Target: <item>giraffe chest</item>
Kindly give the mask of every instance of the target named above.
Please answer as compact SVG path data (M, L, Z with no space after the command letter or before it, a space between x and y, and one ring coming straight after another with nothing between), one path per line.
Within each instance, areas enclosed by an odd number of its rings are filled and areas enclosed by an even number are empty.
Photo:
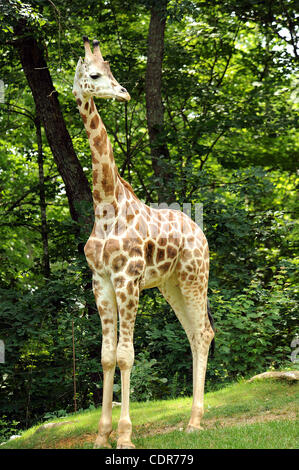
M108 237L104 239L100 239L91 235L84 248L86 259L91 269L95 272L101 275L107 275L111 277L121 272L126 272L129 277L140 276L144 270L144 253L142 244L128 238L124 238Z
M114 277L123 272L129 278L140 278L141 284L143 288L148 288L157 286L166 278L171 275L176 265L178 255L178 251L173 245L166 245L162 246L155 240L151 239L143 240L139 238L122 237L118 238L113 237L102 239L91 235L84 248L86 259L92 271L102 276Z
M117 276L120 272L128 277L139 277L144 288L157 286L174 271L179 255L180 250L183 240L181 235L173 230L173 224L169 224L161 226L157 225L154 219L144 220L139 217L134 217L123 222L123 218L119 215L114 221L113 226L111 230L104 230L103 224L107 220L101 220L95 224L94 229L84 249L86 258L89 265L92 270L100 275Z

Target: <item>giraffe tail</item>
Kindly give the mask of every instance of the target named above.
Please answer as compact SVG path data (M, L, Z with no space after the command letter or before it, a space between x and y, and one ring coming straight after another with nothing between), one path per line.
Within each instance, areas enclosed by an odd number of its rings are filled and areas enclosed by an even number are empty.
M215 333L214 322L213 317L211 311L209 300L207 298L207 312L210 323L213 330ZM215 340L214 337L211 343L211 357L214 357L215 345Z

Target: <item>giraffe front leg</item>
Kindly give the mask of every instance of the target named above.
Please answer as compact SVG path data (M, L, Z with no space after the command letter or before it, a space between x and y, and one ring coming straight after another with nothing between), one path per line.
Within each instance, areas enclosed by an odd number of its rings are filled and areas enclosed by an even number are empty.
M106 354L102 355L102 362L104 375L103 386L103 391L102 412L101 417L99 423L98 434L96 440L94 444L94 448L112 448L108 440L112 430L112 408L113 386L115 367L115 363L110 362L110 366L108 363Z
M126 449L135 448L135 445L131 442L132 429L132 425L129 412L130 390L130 376L132 367L134 360L134 353L133 344L131 344L126 350L122 347L118 347L117 352L117 361L121 371L121 397L122 395L121 414L120 419L118 425L118 432L117 449Z
M102 410L97 437L93 448L111 448L108 438L112 430L112 410L113 386L116 361L117 327L117 309L115 295L111 282L106 281L100 283L94 282L94 292L98 309L100 315L102 326L102 342L101 361L103 369L103 389Z
M130 392L130 375L134 360L134 355L133 336L135 320L138 306L139 294L139 288L131 281L120 291L116 292L119 312L119 338L117 348L117 363L121 372L121 413L118 428L118 433L117 448L136 448L131 440L132 430L132 425L129 412Z

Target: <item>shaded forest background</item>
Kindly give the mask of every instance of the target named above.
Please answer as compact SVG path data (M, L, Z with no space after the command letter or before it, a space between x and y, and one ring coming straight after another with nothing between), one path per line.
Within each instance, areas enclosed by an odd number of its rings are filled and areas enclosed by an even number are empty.
M209 296L216 326L216 351L208 366L206 389L218 388L228 382L273 368L290 367L291 341L298 335L298 320L296 316L296 239L296 175L298 156L298 81L296 74L298 59L298 14L294 1L247 1L230 0L205 2L198 0L92 0L85 2L74 0L1 1L0 76L4 83L4 97L0 106L0 191L0 296L0 338L5 342L5 363L0 365L0 422L3 436L16 428L25 428L45 418L73 411L73 373L72 324L74 328L78 409L100 406L102 393L102 376L100 363L101 327L91 289L90 274L82 250L92 227L91 170L89 144L71 91L77 59L83 55L82 34L99 39L104 58L110 61L114 76L131 93L132 101L126 105L98 100L97 106L110 136L120 173L133 187L138 197L147 203L168 202L203 204L204 230L209 241L211 261ZM132 400L140 400L192 394L192 369L191 354L185 333L165 300L154 289L142 292L135 330L135 364L132 375ZM120 383L117 375L114 389L115 399L120 400Z

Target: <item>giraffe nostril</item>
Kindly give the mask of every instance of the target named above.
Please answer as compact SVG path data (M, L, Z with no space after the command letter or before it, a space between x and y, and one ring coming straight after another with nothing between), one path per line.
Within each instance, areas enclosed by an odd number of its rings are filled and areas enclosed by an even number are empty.
M120 91L123 93L127 93L127 90L126 89L122 87Z

